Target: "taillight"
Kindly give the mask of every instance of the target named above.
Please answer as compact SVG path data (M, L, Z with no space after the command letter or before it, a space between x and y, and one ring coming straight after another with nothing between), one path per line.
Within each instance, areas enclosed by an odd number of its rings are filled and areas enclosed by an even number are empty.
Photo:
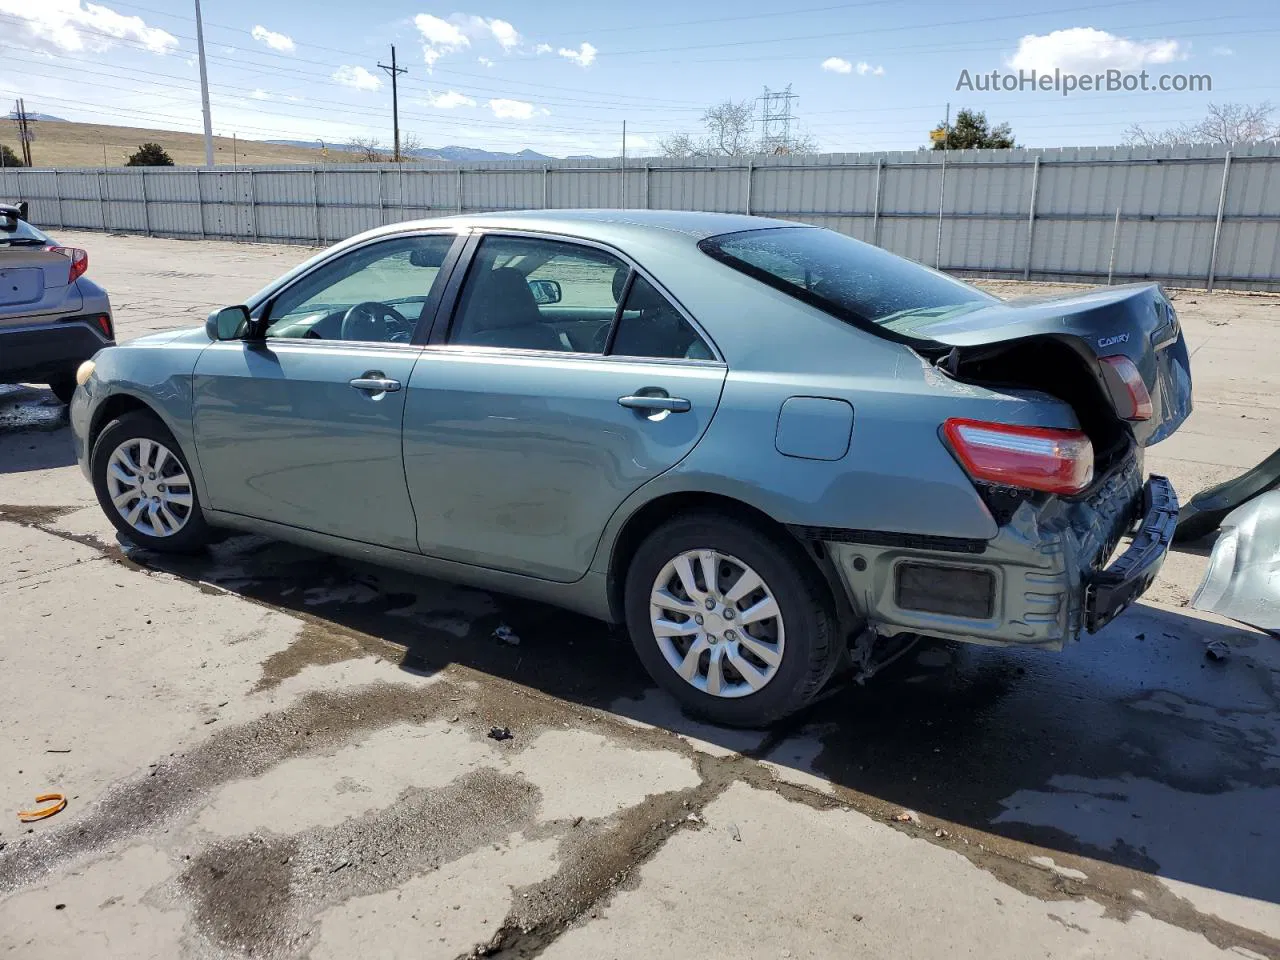
M1111 368L1117 375L1127 397L1127 410L1119 410L1125 420L1142 421L1151 419L1153 412L1152 401L1148 390L1134 362L1126 356L1118 355L1101 358L1101 362Z
M106 314L100 314L95 319L104 336L108 339L113 339L113 331L112 322L110 316Z
M50 245L46 249L52 252L65 256L71 261L68 283L73 283L87 271L88 265L88 256L86 251L82 249Z
M954 453L972 478L1001 485L1064 494L1076 494L1087 488L1093 479L1094 460L1092 444L1083 431L1019 426L962 419L948 419L943 429Z

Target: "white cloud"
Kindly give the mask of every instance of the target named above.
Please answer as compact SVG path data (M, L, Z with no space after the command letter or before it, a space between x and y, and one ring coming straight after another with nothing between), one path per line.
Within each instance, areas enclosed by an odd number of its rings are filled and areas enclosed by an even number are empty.
M558 50L559 55L576 63L584 68L590 66L596 58L597 50L593 45L587 42L583 42L578 50L567 48L562 48Z
M476 101L454 90L449 90L443 93L428 92L426 100L429 106L439 109L452 109L460 107L472 107L476 106Z
M508 99L490 99L487 104L494 116L500 119L530 119L536 112L535 106L530 102Z
M481 56L477 58L477 62L486 67L492 67L494 64L494 60L488 57Z
M266 91L260 88L256 88L250 95L252 99L266 101L274 98Z
M488 26L494 38L504 50L510 50L518 46L521 40L519 33L509 22L499 19L492 19L488 21Z
M848 61L838 57L829 57L821 63L821 68L825 71L843 74L847 74L852 71L853 65Z
M544 43L538 43L535 48L535 54L540 56L541 55L552 52L553 48L550 44Z
M1167 39L1136 41L1121 37L1090 27L1077 27L1039 35L1032 34L1021 37L1016 51L1007 61L1010 67L1017 70L1035 70L1042 73L1057 69L1072 73L1094 73L1108 69L1131 71L1148 64L1162 64L1186 58L1186 50L1177 40Z
M295 51L295 43L292 38L284 34L272 31L260 25L254 25L250 35L256 40L265 44L273 50L291 53Z
M860 61L856 66L857 73L861 76L871 75L878 76L883 76L885 72L884 67L880 65L873 66L864 61Z
M45 52L102 52L114 46L116 41L131 41L156 54L165 54L179 47L178 39L163 29L150 26L140 17L123 15L105 6L79 0L0 0L0 15L17 20L17 24L6 23L2 30L6 38Z
M425 61L430 68L442 55L470 46L470 40L458 26L438 17L428 14L418 14L414 19L414 24L424 39L423 53Z
M382 80L362 66L342 65L332 74L332 79L338 83L358 90L369 91L374 91L380 88L382 84Z
M1234 49L1228 46L1216 46L1211 50L1212 55L1228 57L1236 55Z

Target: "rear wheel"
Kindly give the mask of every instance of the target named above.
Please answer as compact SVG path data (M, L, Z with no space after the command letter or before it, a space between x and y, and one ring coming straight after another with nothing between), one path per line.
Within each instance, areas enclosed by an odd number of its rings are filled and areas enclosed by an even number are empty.
M52 380L48 385L51 391L59 402L65 405L70 403L76 390L77 384L74 375L71 376L61 377Z
M626 621L637 653L654 679L677 698L689 712L723 725L765 727L809 703L830 677L839 656L839 627L828 589L800 551L784 539L725 515L701 512L672 520L651 534L638 549L628 572L625 590Z
M109 423L98 436L92 453L91 472L98 501L111 522L123 536L143 547L161 552L182 553L198 551L212 541L212 533L203 515L188 464L172 434L154 414L134 410Z

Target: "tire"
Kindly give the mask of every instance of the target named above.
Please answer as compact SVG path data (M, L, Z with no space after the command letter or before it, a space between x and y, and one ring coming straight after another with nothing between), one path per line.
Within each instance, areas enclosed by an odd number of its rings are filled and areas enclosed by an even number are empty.
M153 413L134 410L108 423L95 442L91 458L91 475L99 504L121 536L144 548L165 553L194 553L206 547L215 536L204 517L187 459L170 431ZM136 490L136 496L122 501L119 510L112 497L124 497L130 489ZM153 509L143 501L163 503L163 509ZM121 477L132 477L139 482L133 485L122 482ZM139 508L135 521L131 523L126 514L131 515ZM115 456L122 451L127 455L123 462ZM138 469L158 465L159 471ZM168 455L162 458L159 447Z
M57 400L64 405L69 405L75 392L77 385L74 376L56 378L48 384L49 388Z
M629 566L624 591L625 618L636 652L654 680L677 699L688 713L728 727L767 727L803 707L816 696L835 670L842 647L837 617L829 589L796 544L727 515L698 512L673 519L656 530L640 545ZM707 606L705 566L694 556L681 574L680 558L693 552L701 556L712 550L719 558L714 589L710 591L714 609ZM743 615L757 616L771 595L779 615L743 624ZM740 597L732 596L748 580L737 581L748 571L755 574L762 586ZM659 638L654 619L683 630L679 636ZM720 657L719 696L713 692L711 658ZM752 682L736 666L744 661L755 671ZM682 589L689 573L694 577L696 592ZM680 608L652 604L654 595ZM696 643L700 645L696 666L690 656ZM692 680L685 680L678 668L694 673ZM704 606L701 615L693 612L699 602Z

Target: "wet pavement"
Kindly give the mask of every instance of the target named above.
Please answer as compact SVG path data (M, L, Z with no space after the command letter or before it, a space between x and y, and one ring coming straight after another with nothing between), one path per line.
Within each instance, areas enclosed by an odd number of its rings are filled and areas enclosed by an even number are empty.
M19 956L534 956L651 956L654 950L722 956L950 956L959 948L990 956L1280 956L1280 640L1182 607L1204 565L1204 543L1172 555L1153 598L1061 654L927 642L863 686L839 685L808 710L769 733L722 730L686 719L647 679L623 632L552 608L331 558L260 538L234 536L198 558L156 557L115 540L71 458L65 415L40 388L0 388L0 671L7 677L0 723L0 801L15 809L49 785L74 794L66 812L29 828L0 818L0 954ZM1185 487L1234 463L1206 442L1203 454L1152 462ZM1231 378L1215 367L1205 379L1229 407ZM691 940L710 910L724 921ZM1205 656L1212 639L1228 645L1225 660Z

